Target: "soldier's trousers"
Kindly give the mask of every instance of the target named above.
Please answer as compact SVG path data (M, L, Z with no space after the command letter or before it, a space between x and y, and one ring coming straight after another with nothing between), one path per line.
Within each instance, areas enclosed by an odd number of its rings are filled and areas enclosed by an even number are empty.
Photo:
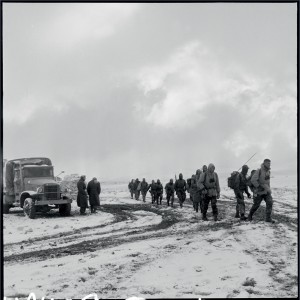
M162 197L163 197L162 193L156 193L156 200L155 198L156 202L157 206L159 203L162 204Z
M145 203L145 199L146 197L147 191L145 192L142 191L141 194L142 192L142 198Z
M245 213L245 205L243 192L236 192L235 195L236 195L237 203L236 207L236 211L237 215L239 213L242 215L246 214Z
M177 190L177 195L179 200L180 206L181 208L183 204L183 202L184 202L186 198L186 194L185 191L181 190L179 190L178 192Z
M266 203L266 219L272 218L271 217L273 202L273 200L271 194L267 193L269 194L262 195L258 195L253 199L254 203L250 210L249 215L252 216L259 207L263 199Z
M200 207L200 211L203 212L203 197L201 193L199 192L201 191L196 191L193 195L193 201L194 199L193 204L194 209L197 213L199 211L199 207Z
M173 206L174 200L174 193L168 193L166 197L167 201L167 205L169 206L170 198L171 200L171 206Z
M152 204L154 204L155 200L154 193L152 192L150 192L152 201Z
M203 200L203 210L202 212L205 217L208 209L209 203L210 201L211 203L212 211L214 216L217 215L218 215L217 203L217 199L216 196L206 196Z
M138 200L139 200L140 192L141 191L135 191L135 199Z
M134 195L134 194L133 190L130 190L131 198L132 200Z

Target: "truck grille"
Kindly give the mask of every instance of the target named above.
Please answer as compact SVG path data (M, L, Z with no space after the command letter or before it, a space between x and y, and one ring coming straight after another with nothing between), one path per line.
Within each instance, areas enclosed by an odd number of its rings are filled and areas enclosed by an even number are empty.
M59 185L45 185L44 188L44 193L46 200L53 200L60 199L60 190Z

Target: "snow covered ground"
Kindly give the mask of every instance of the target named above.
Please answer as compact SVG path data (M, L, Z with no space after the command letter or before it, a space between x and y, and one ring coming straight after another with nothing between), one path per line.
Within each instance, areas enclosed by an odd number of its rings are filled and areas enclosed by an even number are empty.
M125 298L134 296L147 298L236 297L242 298L271 297L298 297L297 214L297 189L295 185L272 186L274 201L273 219L277 220L275 224L264 223L265 203L257 211L252 222L242 222L234 218L235 210L235 201L231 190L223 186L218 204L220 222L213 222L210 207L207 222L202 221L200 214L195 213L188 199L181 210L175 198L175 208L167 207L165 198L162 206L151 205L149 194L145 202L130 199L126 183L108 182L102 184L101 209L94 215L80 216L75 201L72 205L72 217L60 217L56 210L44 215L39 215L33 220L26 218L21 209L14 208L9 215L4 215L4 296L9 297L27 298L30 292L34 292L37 297L58 298L81 298L94 292L101 298ZM247 213L252 205L252 199L246 199Z

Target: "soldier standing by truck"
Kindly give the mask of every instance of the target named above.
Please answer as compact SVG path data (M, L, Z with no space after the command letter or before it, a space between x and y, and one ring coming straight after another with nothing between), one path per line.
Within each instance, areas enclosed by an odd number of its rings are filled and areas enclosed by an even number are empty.
M77 199L77 204L79 208L80 206L80 213L81 215L85 215L86 213L86 209L88 206L88 197L86 189L87 188L86 185L85 181L86 177L85 175L82 175L77 183L78 192Z
M101 189L100 182L96 180L98 179L95 176L88 184L87 188L87 192L89 196L89 200L90 204L91 213L96 213L96 208L100 206L100 197Z

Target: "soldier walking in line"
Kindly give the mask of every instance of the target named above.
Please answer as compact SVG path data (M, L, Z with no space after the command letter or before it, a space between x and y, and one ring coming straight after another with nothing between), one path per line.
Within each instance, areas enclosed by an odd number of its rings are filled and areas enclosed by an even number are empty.
M184 200L185 202L186 196L186 182L183 178L183 177L182 173L179 174L179 178L175 183L175 187L174 187L178 198L179 200L180 206L182 209L183 205Z
M133 188L133 189L135 196L135 200L139 200L140 192L141 187L139 179L137 178L134 183Z
M191 177L190 192L191 198L193 202L193 208L195 212L196 210L196 202L197 194L196 196L197 190L197 188L196 175L192 175Z
M143 202L145 202L146 195L148 190L148 184L145 180L145 179L144 177L141 183L141 190Z
M170 182L166 184L165 189L167 202L167 206L169 206L170 198L171 200L171 207L173 207L174 199L174 186L173 179L170 179Z
M193 174L190 179L189 177L186 181L186 189L188 194L189 192L190 197L190 201L192 201L193 203L191 192L190 193L191 183L192 178Z
M214 218L214 222L218 220L217 198L218 200L220 196L220 189L218 176L216 172L214 172L215 168L215 167L212 163L210 164L209 164L207 172L201 174L199 185L200 191L206 190L207 193L204 199L203 204L203 210L202 212L203 216L203 220L206 221L208 220L206 215L207 213L209 203L211 202L211 205Z
M206 197L206 190L205 190L201 192L200 193L200 204L201 214L203 211L204 200ZM203 165L202 170L202 174L207 172L207 168L208 169L206 165ZM200 181L200 177L197 181L197 189L200 190L199 187L198 181L199 183Z
M162 204L163 192L163 186L158 178L156 185L156 201L157 205L160 204L160 205Z
M248 218L245 217L245 206L244 197L243 193L245 192L247 194L248 198L251 198L251 195L248 190L247 181L248 181L247 177L247 173L249 168L246 164L242 166L242 171L236 177L234 184L234 191L237 201L236 209L236 213L235 217L238 218L240 217L240 220L244 221Z
M133 199L134 191L134 179L132 179L130 183L129 181L128 188L130 192L131 198L132 199Z
M101 189L100 182L96 180L98 179L95 177L88 183L87 188L87 192L89 196L89 201L90 205L91 213L96 213L96 208L100 206L100 197Z
M266 212L265 221L268 222L274 223L271 216L272 212L273 201L271 193L270 184L270 169L271 163L270 159L265 159L260 168L256 170L251 178L251 182L254 186L253 190L256 197L254 197L254 203L250 211L248 216L248 220L252 221L253 215L259 207L263 199L266 203Z
M148 189L151 195L152 203L153 205L155 201L155 194L156 184L154 180L153 179L150 185L149 185Z
M88 197L86 189L86 185L85 181L86 177L85 175L82 175L77 183L78 194L77 195L77 204L79 208L80 206L80 213L81 215L85 215L86 213L86 209L88 206Z

